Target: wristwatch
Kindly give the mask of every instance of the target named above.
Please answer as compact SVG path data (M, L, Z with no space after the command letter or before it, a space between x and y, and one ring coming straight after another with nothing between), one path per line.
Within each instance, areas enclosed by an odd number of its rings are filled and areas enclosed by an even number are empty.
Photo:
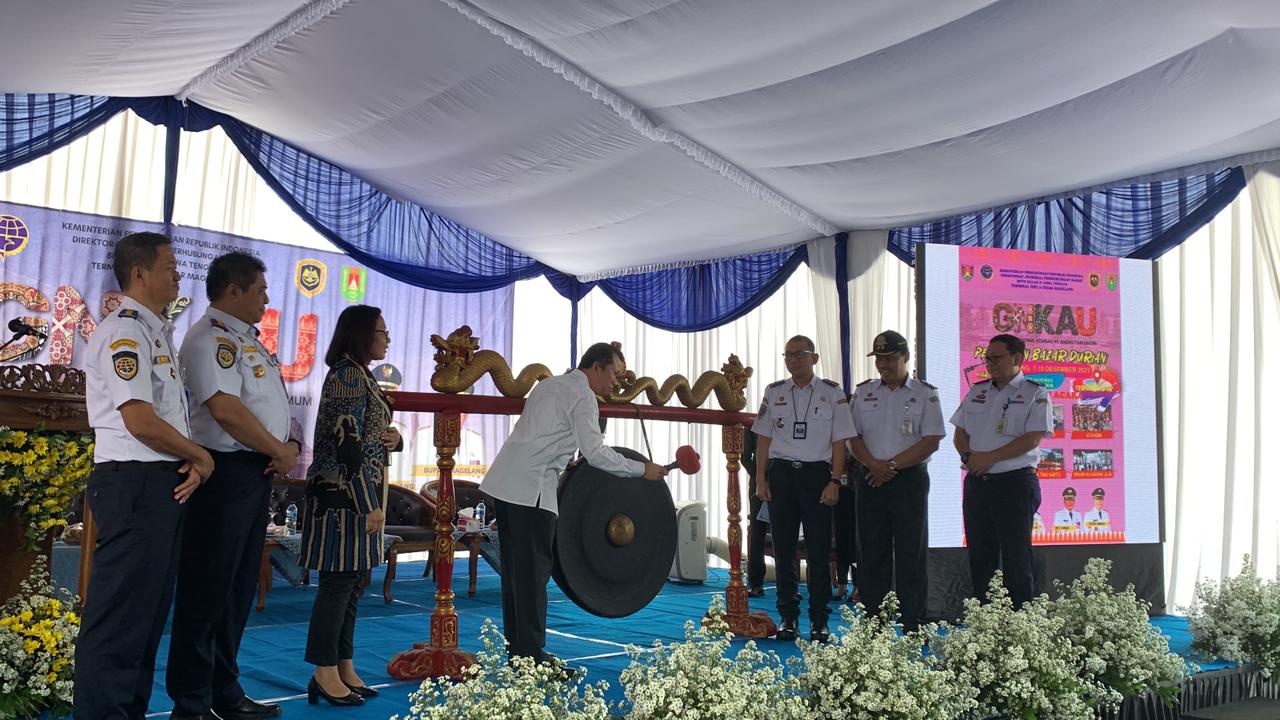
M967 465L973 452L965 452L960 455L963 464Z
M846 473L836 477L832 477L830 482L838 484L841 487L848 487L849 483L848 474Z

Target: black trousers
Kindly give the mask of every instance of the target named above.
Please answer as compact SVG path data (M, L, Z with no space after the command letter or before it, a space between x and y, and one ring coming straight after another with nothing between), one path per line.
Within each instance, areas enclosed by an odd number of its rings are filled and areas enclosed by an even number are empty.
M540 508L518 505L495 499L500 549L500 563L504 634L507 640L509 656L544 658L547 599L547 587L554 562L553 551L557 518L554 513Z
M820 503L821 492L830 481L830 465L825 463L807 463L796 469L790 461L774 459L769 463L768 478L771 495L770 516L777 582L777 607L781 618L794 620L799 614L799 600L797 596L797 576L795 564L788 560L795 557L800 527L804 529L808 570L809 616L811 623L818 624L825 622L829 615L828 603L831 599L829 559L832 541L832 509Z
M747 553L746 582L749 588L763 588L765 576L764 547L766 536L770 528L769 523L758 521L756 517L762 506L763 502L756 493L754 477L751 477L748 483L749 513L747 536Z
M1024 468L999 474L967 475L964 481L963 509L971 578L976 597L985 598L991 580L997 569L1003 568L1004 583L1015 606L1019 607L1033 597L1034 587L1031 547L1031 539L1033 516L1041 501L1040 485L1034 468Z
M872 488L865 474L855 483L859 556L858 585L863 605L869 615L879 614L884 597L894 587L899 598L901 623L908 629L917 628L924 619L927 599L928 499L930 480L924 463L901 470L889 483Z
M352 660L354 652L354 632L360 599L364 591L363 578L366 571L334 572L320 571L317 590L311 615L304 660L316 666L336 666L340 660Z
M176 472L179 462L163 463L105 463L94 468L85 495L98 528L90 579L77 642L73 714L77 720L143 719L150 700L156 655L172 601L182 527L187 507L174 499L173 491L184 479Z
M178 577L166 680L167 689L176 710L197 714L238 702L245 694L238 681L239 672L236 659L244 630L255 596L265 536L265 522L272 482L262 474L271 460L257 452L211 452L215 463L214 473L189 499Z
M837 561L835 582L840 585L845 585L850 581L859 582L854 576L854 567L859 561L857 538L858 523L854 487L845 488L841 487L838 502L833 509L833 524L834 542Z

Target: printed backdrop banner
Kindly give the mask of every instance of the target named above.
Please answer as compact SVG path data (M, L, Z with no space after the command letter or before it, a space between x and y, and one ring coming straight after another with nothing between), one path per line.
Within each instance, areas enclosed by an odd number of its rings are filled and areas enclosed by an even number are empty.
M964 247L960 249L959 314L960 387L966 389L989 376L981 362L992 334L1010 333L1027 341L1027 356L1022 367L1025 377L1048 388L1053 407L1054 435L1042 442L1039 469L1043 497L1032 533L1035 544L1125 542L1125 476L1121 397L1122 360L1120 270L1119 259Z
M260 326L262 345L278 354L289 393L295 434L305 443L300 468L308 464L320 391L326 371L323 358L339 313L355 303L381 307L392 339L387 358L371 369L387 389L431 392L429 381L434 366L430 335L445 335L466 323L485 346L510 358L512 338L513 287L473 294L440 293L409 286L365 268L341 253L320 251L175 225L170 233L182 278L179 298L166 312L174 319L176 344L207 309L205 279L207 266L216 256L239 249L265 262L270 302ZM165 232L163 225L0 202L0 329L19 316L48 336L22 338L0 351L0 363L84 366L86 341L100 320L118 304L118 287L113 274L113 246L122 236L139 231ZM435 451L429 414L397 415L395 421L406 441L405 451L392 456L391 480L416 487L435 477ZM455 475L479 480L508 431L507 417L464 416L462 444L456 455ZM471 390L477 394L498 394L487 376Z

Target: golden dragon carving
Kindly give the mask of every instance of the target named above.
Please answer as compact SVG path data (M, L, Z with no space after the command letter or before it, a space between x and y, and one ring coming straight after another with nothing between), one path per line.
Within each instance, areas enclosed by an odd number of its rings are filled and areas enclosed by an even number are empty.
M464 392L487 374L491 374L499 392L508 397L524 397L537 381L550 377L552 373L548 367L537 363L526 366L517 376L513 376L506 360L497 352L490 350L479 350L479 339L473 337L471 327L464 325L444 338L432 334L431 343L436 349L434 357L436 368L431 379L431 387L439 392L455 394Z
M627 370L620 388L603 399L610 403L630 403L643 392L651 405L664 406L674 394L685 407L698 408L713 392L722 409L732 412L739 412L746 407L745 388L753 370L743 366L736 355L730 355L728 362L722 366L721 372L706 371L691 385L685 376L679 374L668 377L660 386L654 378L648 377L637 378L633 372Z
M552 376L550 369L542 364L528 365L514 378L505 358L493 350L479 350L479 340L472 335L472 329L465 325L446 336L432 335L431 343L436 349L434 357L436 368L431 379L431 387L439 392L452 394L464 392L487 374L492 376L499 392L508 397L525 397L537 381ZM746 407L745 390L753 368L744 367L736 355L732 355L719 372L706 371L691 385L684 375L673 375L660 385L651 377L638 377L631 371L626 372L617 388L601 400L613 404L628 404L643 393L652 405L663 406L675 395L685 407L699 408L713 393L722 409L737 413Z

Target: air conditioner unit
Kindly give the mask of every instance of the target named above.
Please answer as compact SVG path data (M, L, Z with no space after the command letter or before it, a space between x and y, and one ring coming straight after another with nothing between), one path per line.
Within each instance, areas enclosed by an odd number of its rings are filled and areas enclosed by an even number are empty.
M677 523L677 548L668 579L681 582L700 583L706 581L708 564L707 545L707 515L705 501L683 501L675 503Z

